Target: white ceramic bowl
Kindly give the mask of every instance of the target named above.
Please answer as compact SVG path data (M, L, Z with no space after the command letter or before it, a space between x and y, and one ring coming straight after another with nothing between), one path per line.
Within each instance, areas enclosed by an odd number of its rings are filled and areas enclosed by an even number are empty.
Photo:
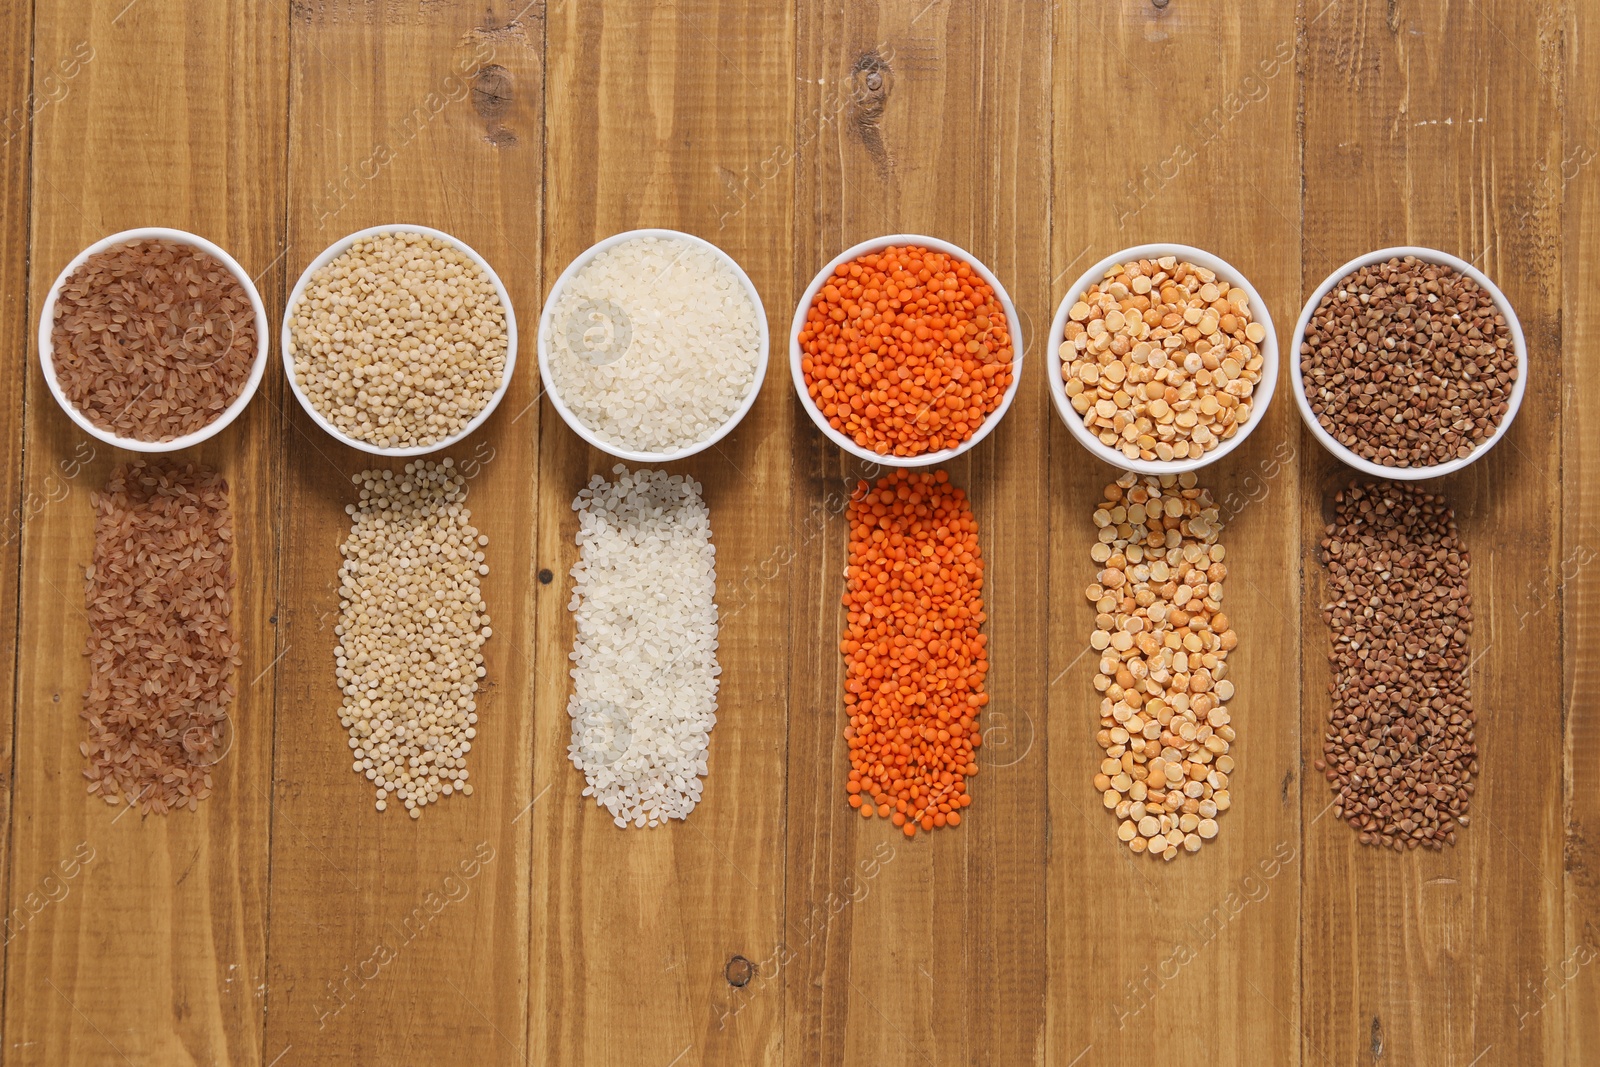
M1155 243L1128 248L1110 255L1087 270L1066 292L1052 323L1048 349L1048 384L1058 415L1075 438L1095 456L1120 469L1153 475L1176 474L1197 470L1219 460L1239 447L1264 419L1275 389L1279 366L1278 345L1275 330L1266 302L1244 274L1222 259L1204 250L1179 244ZM1263 360L1262 374L1250 398L1252 413L1248 422L1234 436L1196 458L1167 461L1130 460L1118 450L1104 445L1084 424L1083 417L1072 408L1062 376L1059 351L1071 307L1093 283L1102 281L1108 268L1133 260L1158 258L1171 256L1216 273L1219 279L1245 290L1249 297L1249 308L1254 320L1263 324L1267 334L1259 347Z
M240 415L257 391L267 363L270 341L265 310L260 294L247 272L223 249L197 235L176 229L148 227L127 230L103 238L83 250L62 270L45 299L39 321L38 348L41 367L52 395L67 414L80 428L102 442L127 450L146 453L172 452L196 445L217 434ZM167 441L155 442L123 437L96 426L65 395L56 376L53 363L52 331L58 295L66 282L90 256L120 244L153 240L163 240L195 247L219 261L234 275L250 299L254 312L257 337L257 349L250 374L238 396L218 417L199 430Z
M1345 464L1372 476L1400 480L1419 480L1442 476L1459 470L1483 456L1503 437L1518 413L1526 388L1528 369L1526 342L1520 323L1509 301L1488 277L1469 263L1441 251L1420 246L1399 246L1378 250L1352 259L1329 275L1305 304L1297 322L1291 349L1291 378L1296 402L1305 425L1322 446ZM1468 456L1439 464L1419 467L1384 466L1361 457L1340 443L1320 425L1309 404L1299 364L1299 351L1312 315L1326 294L1343 278L1362 267L1410 255L1425 261L1450 267L1471 278L1491 296L1497 308L1504 316L1511 334L1518 370L1507 410L1492 436L1474 448Z
M1025 345L1016 308L1005 288L989 268L969 252L949 242L919 234L895 234L865 241L843 251L817 273L798 304L789 336L792 379L802 407L821 431L840 448L857 458L884 466L910 468L945 463L973 448L994 430L1011 406L1021 380ZM838 266L887 247L908 245L925 247L955 257L969 265L995 292L1005 313L1012 347L1012 380L1001 401L969 438L955 447L913 456L880 454L859 445L851 438L833 427L809 394L802 366L803 353L798 338L814 299Z
M551 288L542 312L538 337L539 364L545 391L557 412L570 429L587 443L611 456L635 463L663 463L683 459L710 448L724 438L741 422L758 397L768 366L769 332L765 310L755 286L737 262L719 247L694 235L670 229L648 228L622 232L604 239L589 247L568 265ZM644 451L630 450L605 440L584 424L566 404L555 387L550 365L549 339L555 306L565 286L575 274L602 252L631 239L652 237L685 241L709 252L729 267L739 280L754 306L759 329L758 354L753 381L741 404L717 431L700 441L672 451Z
M286 303L282 323L280 344L285 372L291 389L305 412L328 434L351 447L370 454L391 457L407 457L430 454L449 448L471 435L490 417L506 394L515 367L518 341L514 310L507 290L498 275L484 258L464 242L445 232L424 226L401 224L392 224L372 227L355 232L331 244L304 269ZM415 233L435 238L451 245L474 262L492 283L503 308L507 341L507 351L502 379L484 407L458 432L429 445L399 448L383 447L349 436L335 427L314 407L297 382L294 372L291 326L292 316L315 272L345 252L358 240L387 233Z

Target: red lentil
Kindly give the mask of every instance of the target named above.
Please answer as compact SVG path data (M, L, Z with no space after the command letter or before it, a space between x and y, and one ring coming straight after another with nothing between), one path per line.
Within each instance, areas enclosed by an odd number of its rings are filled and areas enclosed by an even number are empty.
M810 397L834 428L881 455L914 456L954 447L970 438L1001 402L1012 380L1012 347L1006 315L996 293L969 264L944 253L917 246L892 246L839 266L817 294L799 336L804 377Z
M865 817L887 817L910 838L917 830L960 825L962 810L971 803L966 780L977 774L976 751L982 743L977 720L988 700L984 684L988 666L982 595L984 567L973 514L964 490L950 484L947 473L897 470L871 486L861 481L848 506L851 531L844 605L848 612L848 632L840 647L847 667L845 702L850 721L845 733L853 764L846 787L849 803Z

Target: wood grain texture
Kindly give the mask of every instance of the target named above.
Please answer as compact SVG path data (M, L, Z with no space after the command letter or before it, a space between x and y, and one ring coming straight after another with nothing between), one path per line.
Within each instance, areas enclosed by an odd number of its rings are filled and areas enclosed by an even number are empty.
M984 591L991 669L979 773L961 826L907 839L884 820L863 821L846 803L841 598L848 526L843 507L859 476L882 473L848 460L798 411L794 420L796 561L793 567L786 951L787 1063L1043 1063L1045 990L1044 749L1045 634L1032 608L1045 595L1047 429L1041 353L1049 314L1039 265L1047 256L1049 225L1049 10L1047 4L907 1L852 8L805 2L799 10L796 200L795 297L831 258L861 240L896 233L924 234L953 242L990 266L1017 304L1025 357L1017 399L996 432L946 470L971 496L986 564Z
M1558 997L1535 1009L1526 988L1565 956L1561 878L1561 753L1551 741L1561 732L1560 610L1527 599L1555 566L1560 513L1561 187L1550 168L1562 157L1560 22L1544 5L1484 0L1447 7L1397 2L1384 9L1341 1L1308 20L1305 57L1303 286L1309 291L1344 261L1366 250L1405 243L1436 247L1474 262L1501 286L1519 315L1529 346L1530 377L1519 420L1494 452L1457 475L1430 484L1452 503L1472 560L1474 688L1480 769L1469 828L1443 853L1397 855L1361 847L1351 829L1331 816L1306 830L1304 977L1305 1060L1425 1063L1561 1063L1564 1004ZM1332 492L1353 478L1326 455L1316 454L1302 475L1305 594L1304 754L1308 762L1319 754L1327 720L1327 632L1315 608L1327 598L1315 540ZM1317 811L1332 795L1314 771L1305 783L1304 810Z
M532 1061L667 1064L776 1063L780 1055L782 1002L763 977L736 988L728 975L745 978L739 956L759 969L782 936L786 659L789 468L786 338L792 284L785 249L791 225L792 181L785 166L772 169L791 145L792 17L781 7L726 0L568 2L552 6L549 17L548 197L544 270L549 283L595 240L634 228L676 228L712 241L745 267L764 301L772 342L767 380L755 407L730 437L691 459L663 466L702 482L717 558L721 684L702 799L688 820L653 829L622 829L583 792L586 780L567 759L571 569L577 558L572 500L595 473L611 478L616 461L585 445L547 405L541 430L539 564L553 575L539 590L534 831Z
M505 282L520 320L517 375L496 414L466 441L445 451L466 474L472 523L490 538L484 593L494 631L485 649L488 677L478 693L479 733L467 762L475 794L449 798L413 822L399 806L375 812L373 786L352 772L332 659L341 555L356 471L404 465L339 447L286 398L285 442L295 460L286 474L280 678L284 678L274 768L268 1058L292 1050L283 1063L402 1062L448 1055L472 1064L514 1064L526 1061L529 822L517 816L531 800L532 575L538 419L532 331L539 299L543 20L536 4L295 3L290 26L289 228L284 260L290 281L332 241L366 226L397 222L431 226L459 237L486 258Z
M1600 1000L1600 707L1591 696L1600 680L1600 671L1589 651L1600 636L1600 420L1600 377L1595 374L1594 354L1600 344L1600 306L1589 297L1600 282L1600 67L1590 60L1600 36L1600 13L1592 4L1570 4L1564 29L1565 90L1563 94L1564 135L1560 160L1545 160L1546 181L1560 185L1562 210L1561 551L1556 568L1535 583L1535 595L1519 606L1518 617L1554 599L1559 606L1563 656L1563 718L1565 725L1564 953L1547 961L1517 992L1522 1012L1532 1012L1559 998L1564 1012L1566 1062L1573 1067L1600 1059L1600 1016L1591 1007Z
M1199 475L1223 511L1228 568L1224 604L1241 641L1227 662L1238 693L1231 707L1238 736L1231 808L1213 842L1170 863L1127 852L1091 783L1103 755L1095 740L1100 696L1091 688L1099 657L1087 646L1094 616L1081 591L1094 580L1092 510L1117 472L1088 458L1052 413L1051 534L1051 1063L1128 1064L1149 1050L1158 1031L1164 1054L1197 1061L1299 1063L1298 941L1301 928L1297 708L1298 551L1284 528L1298 506L1296 472L1305 450L1284 378L1263 420L1240 449ZM1156 240L1197 246L1223 258L1262 292L1281 345L1287 345L1299 299L1297 250L1299 234L1294 12L1282 6L1249 13L1192 5L1118 5L1059 7L1056 29L1056 69L1076 72L1054 82L1056 166L1051 300L1059 301L1090 266L1120 249Z
M1600 1057L1600 713L1594 701L1600 542L1596 284L1600 284L1600 13L1583 0L1314 0L1236 12L1195 0L868 0L231 0L0 3L0 335L14 340L0 386L0 631L17 635L0 675L12 712L0 718L0 890L7 902L0 998L0 1064L837 1064L1122 1064L1148 1061L1445 1067L1581 1067ZM1442 482L1473 556L1480 787L1460 845L1439 855L1362 849L1316 770L1328 708L1320 533L1332 490L1352 480L1300 427L1287 376L1247 446L1201 475L1227 512L1239 772L1218 839L1170 865L1127 854L1095 796L1088 514L1113 471L1088 458L1059 423L1045 391L1046 335L1056 304L1086 267L1115 250L1154 239L1195 244L1230 260L1263 294L1286 346L1304 295L1356 253L1411 241L1471 258L1506 290L1529 337L1532 375L1517 425L1492 455ZM501 410L451 455L471 476L469 508L491 540L486 595L494 621L471 798L453 798L416 821L372 809L372 787L350 771L331 654L350 474L380 463L337 445L298 410L275 360L246 417L193 455L227 474L239 533L237 623L245 646L233 745L197 815L121 816L81 788L82 576L94 535L89 498L121 456L77 433L44 388L32 346L43 292L88 242L130 225L177 225L218 241L258 277L275 337L288 287L329 242L382 222L416 222L458 234L498 268L520 316L519 368ZM907 230L954 240L993 268L1018 304L1027 362L1006 423L949 472L972 495L986 558L992 692L970 814L962 827L910 840L846 806L840 639L847 497L863 472L816 432L791 389L786 352L794 306L816 269L857 240ZM549 284L592 241L632 227L676 227L712 240L742 263L763 297L773 341L761 399L729 440L670 469L702 480L717 542L723 685L704 798L688 822L650 831L616 829L567 759L573 496L614 462L581 444L540 396L535 333Z
M0 235L5 251L0 254L0 291L10 296L0 313L0 334L12 352L27 353L32 328L27 297L32 116L50 96L60 97L67 87L60 70L38 98L32 91L32 7L0 21L0 100L6 101L0 127ZM0 565L0 633L17 634L20 549L24 518L43 506L46 499L26 494L22 455L27 361L7 360L0 371L0 458ZM13 738L17 714L15 685L17 641L9 653L0 653L0 699L8 704L0 714L0 871L0 981L0 1005L3 1001L4 959L13 937L27 922L11 913L11 838L12 788L15 775Z
M193 814L145 817L84 794L81 709L86 680L83 580L93 543L94 513L88 500L122 456L78 431L49 397L30 344L24 475L27 492L49 502L24 520L17 704L16 797L23 813L12 825L11 900L51 900L11 938L6 959L5 1052L8 1063L259 1063L264 1007L268 804L275 682L270 672L252 684L273 659L278 542L274 532L282 448L274 378L236 425L183 457L215 466L228 480L236 531L234 624L244 649L231 716L233 745L213 770L215 793ZM265 271L276 253L282 222L284 7L272 4L145 3L122 10L45 2L35 4L36 86L52 70L62 85L34 117L30 319L59 271L81 248L107 234L134 226L167 225L194 231L228 248L248 271ZM262 293L269 306L281 298L269 280Z

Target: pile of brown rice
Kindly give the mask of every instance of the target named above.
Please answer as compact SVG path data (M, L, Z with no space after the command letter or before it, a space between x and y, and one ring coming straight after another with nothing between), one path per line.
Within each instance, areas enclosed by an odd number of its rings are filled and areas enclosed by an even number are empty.
M88 739L79 749L88 760L88 791L115 805L124 801L161 814L184 806L191 810L212 791L210 768L227 752L227 708L235 694L232 678L241 650L231 625L233 533L225 480L204 467L138 461L116 467L104 489L92 496L97 512L95 547L86 585L91 675L81 716L88 722Z
M123 437L145 441L168 441L200 430L218 418L241 393L251 374L258 343L254 309L247 292L229 268L199 248L166 240L146 240L117 245L90 256L65 282L56 300L51 342L54 374L68 400L94 425Z

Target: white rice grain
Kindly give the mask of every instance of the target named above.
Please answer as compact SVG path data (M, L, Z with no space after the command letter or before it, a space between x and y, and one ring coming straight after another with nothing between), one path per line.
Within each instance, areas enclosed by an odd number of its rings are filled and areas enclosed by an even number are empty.
M569 606L577 625L572 675L570 759L588 779L585 794L607 809L618 826L657 826L669 818L684 819L700 800L719 683L714 549L707 507L694 480L653 470L628 471L618 464L613 483L596 474L572 504L579 517L579 561L571 570L574 585Z
M638 237L604 250L574 273L552 297L552 311L542 337L549 353L550 388L582 424L609 444L632 451L666 453L700 443L715 434L734 415L754 387L761 346L759 313L739 277L718 254L680 238Z

